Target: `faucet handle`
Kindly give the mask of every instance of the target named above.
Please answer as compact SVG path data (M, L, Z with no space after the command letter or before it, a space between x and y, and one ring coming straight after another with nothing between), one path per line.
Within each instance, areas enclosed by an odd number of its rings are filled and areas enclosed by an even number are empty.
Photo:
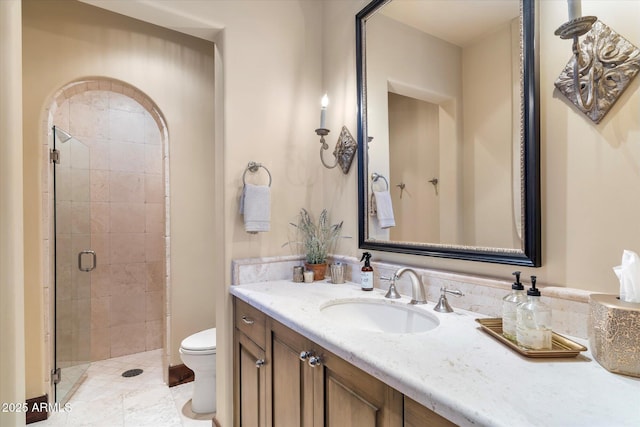
M385 298L392 299L400 299L401 297L399 293L397 291L395 287L395 280L397 279L397 275L394 274L392 277L388 277L380 276L380 280L383 281L389 281L390 285L388 290L385 296Z
M441 286L441 293L440 298L438 302L434 308L435 311L448 313L453 311L447 300L446 295L448 293L458 297L465 295L459 290L451 290Z
M448 293L458 297L464 296L464 293L459 290L455 289L452 290L442 287L441 290L442 293Z

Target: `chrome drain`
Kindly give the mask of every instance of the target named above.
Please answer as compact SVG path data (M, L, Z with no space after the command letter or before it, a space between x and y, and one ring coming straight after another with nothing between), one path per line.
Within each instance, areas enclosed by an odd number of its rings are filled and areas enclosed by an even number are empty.
M131 369L122 373L122 376L125 377L132 377L137 376L143 373L143 370L141 369Z

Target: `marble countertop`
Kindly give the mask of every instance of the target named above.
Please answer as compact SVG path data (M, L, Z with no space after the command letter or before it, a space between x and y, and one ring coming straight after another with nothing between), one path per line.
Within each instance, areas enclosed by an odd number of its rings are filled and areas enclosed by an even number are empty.
M327 318L319 309L332 300L347 298L384 299L384 291L362 292L358 285L352 283L337 285L326 283L301 284L288 281L272 281L231 286L232 294L446 418L462 426L552 426L611 427L640 425L640 379L614 374L601 367L587 350L574 358L536 359L521 356L481 330L475 319L484 316L455 308L455 297L448 298L455 313L440 313L433 311L434 302L418 307L436 316L441 324L431 331L411 334L393 334L352 329ZM588 341L568 337L587 347ZM404 297L394 303L406 304L410 298Z

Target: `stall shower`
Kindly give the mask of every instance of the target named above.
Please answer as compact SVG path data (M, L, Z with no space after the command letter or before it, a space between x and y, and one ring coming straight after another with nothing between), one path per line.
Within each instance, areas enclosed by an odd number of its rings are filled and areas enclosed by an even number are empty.
M54 383L57 372L62 374L56 388L56 401L63 401L91 362L163 347L165 331L165 272L166 244L164 150L162 134L157 120L136 100L126 94L108 90L84 90L67 97L57 107L53 115L53 200L52 209L55 244L53 265L55 278L54 339Z

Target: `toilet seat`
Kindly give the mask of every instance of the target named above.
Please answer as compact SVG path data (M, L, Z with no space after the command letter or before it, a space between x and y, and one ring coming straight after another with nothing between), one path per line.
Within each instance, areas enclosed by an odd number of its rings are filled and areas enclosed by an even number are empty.
M181 354L190 355L203 355L201 356L208 355L213 355L217 354L215 349L209 350L188 350L181 347L179 350L180 355Z
M181 343L180 351L186 354L216 354L216 328L211 328L194 334L184 339Z
M191 403L191 411L196 414L206 414L216 412L216 342L216 328L211 328L194 334L189 336L182 341L179 351L181 359L186 367L192 370L194 374L193 389Z

